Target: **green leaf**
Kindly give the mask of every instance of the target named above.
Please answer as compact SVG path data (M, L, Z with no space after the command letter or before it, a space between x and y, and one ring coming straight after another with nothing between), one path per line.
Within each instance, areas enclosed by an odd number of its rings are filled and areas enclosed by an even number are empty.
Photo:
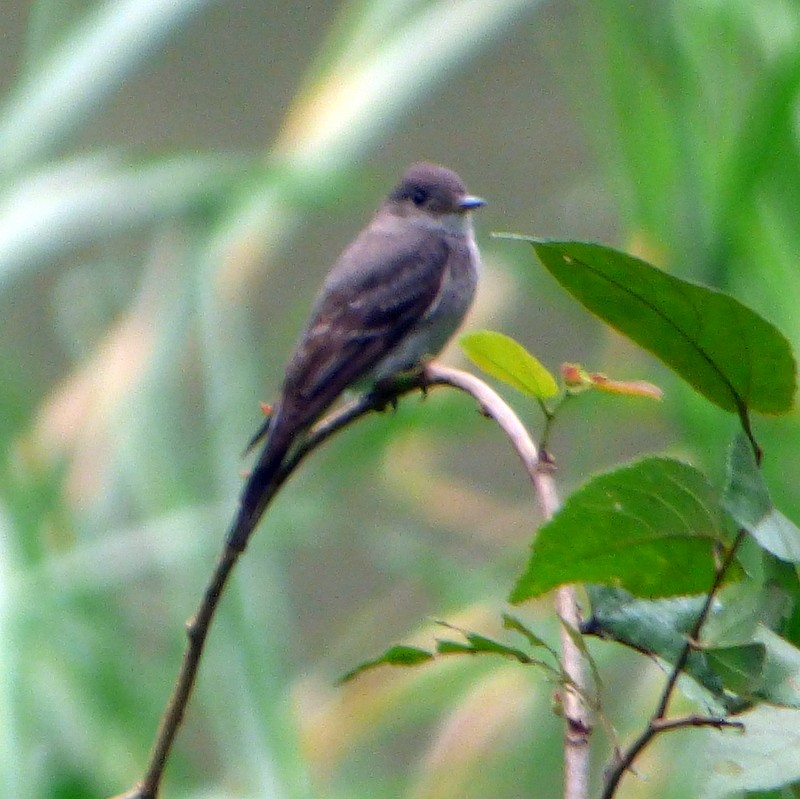
M467 637L468 642L476 652L498 654L518 660L526 664L530 659L528 655L517 648L506 645L499 642L476 633L469 633Z
M703 799L720 799L743 791L764 790L777 788L800 780L800 711L762 705L757 708L740 716L738 720L744 724L744 731L734 734L721 734L709 731L702 733L706 738L709 780L702 794Z
M750 617L756 614L753 603L768 601L769 590L754 590L743 582L728 586L718 595L704 630L704 641L713 640L721 632L727 640L734 632L724 620L744 615L745 619L737 640L726 646L714 644L691 652L684 671L714 697L727 712L740 712L757 699L789 707L800 707L800 650L762 624L752 624ZM657 656L673 664L683 647L703 604L703 597L691 597L642 601L619 589L590 584L587 588L592 613L581 628L584 633L615 641L647 654Z
M558 393L557 383L548 370L520 344L506 335L492 331L480 331L463 336L459 342L468 358L486 373L502 381L523 393L537 399L544 399L554 396Z
M472 633L467 636L468 642L464 644L448 640L437 641L437 652L444 654L462 653L471 654L496 654L516 660L521 663L527 664L531 663L531 658L521 650L484 637L477 634Z
M584 634L596 635L605 640L613 640L646 654L656 656L671 664L675 663L685 645L687 637L703 605L704 597L687 597L653 600L636 599L626 591L605 586L590 585L587 589L592 609L590 617L581 627ZM693 650L689 654L684 670L705 692L692 698L708 705L715 699L720 706L712 711L723 713L740 711L752 703L728 692L721 676L711 666L703 651ZM692 683L681 683L686 693Z
M762 683L757 694L763 699L777 705L800 708L800 650L778 635L765 627L761 627L754 638L765 648L766 660L764 666Z
M736 522L749 531L762 547L780 559L796 563L800 562L800 529L790 520L774 507L762 474L756 462L752 448L744 435L740 434L735 438L730 451L728 463L728 481L723 498L723 504Z
M58 162L27 175L8 190L0 209L0 291L6 291L10 281L26 269L40 270L50 264L59 264L75 247L90 246L155 222L162 224L168 219L214 203L227 202L226 196L246 175L252 175L253 164L239 158L210 155L169 156L134 164L112 155L103 153Z
M722 680L726 688L742 696L750 696L762 682L764 665L766 661L766 647L760 643L749 643L736 646L703 649L703 653L709 666Z
M715 571L713 553L717 544L728 539L727 520L715 493L701 473L687 464L664 458L650 458L595 478L575 492L551 521L541 528L533 544L528 567L512 592L511 601L517 603L539 595L561 584L579 582L602 583L624 588L637 596L654 597L705 592L713 582Z
M736 794L744 799L800 799L800 783L795 783L782 786L774 790L760 791L748 791L742 794Z
M737 553L740 565L747 574L747 578L725 586L715 601L712 612L703 627L703 639L710 646L717 647L732 646L756 639L757 630L764 626L774 630L780 630L794 605L797 590L796 586L781 585L771 566L773 561L779 565L786 566L763 550L752 540L748 547L742 546ZM754 577L748 569L748 549L758 550L757 554L771 561L766 565L762 565L763 573Z
M542 262L561 285L595 315L659 358L708 399L723 409L743 415L747 409L770 413L786 413L791 409L795 390L795 363L789 343L775 327L737 300L720 292L674 277L638 259L605 246L576 242L546 241L525 237L518 237L530 242Z
M448 639L442 639L437 641L437 648L436 650L438 654L466 654L471 655L475 654L475 650L467 643L459 642Z
M477 633L460 628L444 621L439 621L440 625L446 628L460 633L467 640L466 644L446 639L437 641L437 653L444 654L462 653L473 654L498 654L518 661L527 664L534 662L527 654L518 648L512 647Z
M157 0L124 0L117 2L83 4L91 8L62 36L33 74L20 81L6 99L0 113L0 159L5 170L18 169L52 150L62 142L66 133L91 121L102 106L100 101L124 84L143 65L148 64L154 50L170 41L175 30L187 25L189 18L211 3L207 0L176 0L167 4Z
M514 631L522 635L532 647L542 647L552 654L557 657L557 654L553 648L537 635L533 632L516 617L510 614L502 613L503 628Z
M351 680L364 672L383 665L402 666L414 666L433 659L433 654L427 650L407 645L394 645L377 658L365 662L357 666L339 679L340 684Z

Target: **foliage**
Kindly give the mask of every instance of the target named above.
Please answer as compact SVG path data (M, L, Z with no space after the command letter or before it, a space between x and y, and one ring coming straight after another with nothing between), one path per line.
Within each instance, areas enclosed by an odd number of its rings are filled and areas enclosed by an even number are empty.
M365 159L422 99L535 6L521 0L477 1L462 9L447 2L342 3L316 60L287 112L266 152L246 155L224 151L135 152L128 143L136 132L115 129L109 142L101 131L113 111L127 105L155 66L178 57L191 62L190 44L212 21L214 3L204 0L95 0L81 3L35 0L20 46L6 29L7 59L20 52L0 105L0 296L4 326L1 432L4 480L0 493L2 600L2 731L0 795L20 798L106 795L129 786L145 760L180 652L185 617L205 577L238 492L241 449L256 421L271 357L255 345L265 326L252 300L271 293L268 271L320 204L345 194ZM296 616L282 530L331 528L323 497L338 497L345 474L292 503L291 525L274 518L276 532L253 574L239 574L240 601L227 604L205 667L210 676L197 691L184 746L171 763L165 793L186 796L207 791L208 780L230 781L252 795L310 796L308 767L287 693L310 669L293 661L291 642L305 635ZM172 84L144 112L162 123L170 89L184 101L188 87ZM279 65L263 49L252 66L269 89ZM280 303L287 317L266 327L271 347L291 324L290 303ZM262 12L265 24L276 24L278 8L267 3ZM219 44L219 58L231 64L240 54ZM225 9L237 36L241 7ZM290 545L302 551L311 542L301 533ZM380 459L386 436L369 449ZM262 281L254 292L253 273L261 270ZM200 100L193 114L208 112Z
M491 331L484 331L463 336L460 343L469 358L485 372L509 384L531 397L542 400L551 398L558 394L558 387L555 380L536 358L531 355L523 346L504 334Z
M555 199L551 183L533 182L519 192L523 212L531 217L550 199L555 210L525 231L604 219L603 237L667 272L726 290L774 323L791 342L798 336L800 18L791 2L589 4L534 19L536 2L344 3L264 157L225 152L127 152L114 129L108 142L108 109L127 105L137 77L163 58L169 65L175 42L187 40L210 20L213 4L202 0L34 1L23 44L7 35L6 59L23 48L0 106L0 298L2 299L0 793L11 797L99 796L126 786L144 762L183 642L179 637L212 561L240 482L237 460L280 359L276 342L296 325L296 262L283 295L275 263L301 239L319 240L319 230L305 232L320 206L346 195L365 212L387 175L374 178L375 193L351 191L370 179L367 154L420 146L413 135L414 109L431 112L439 127L449 107L434 93L449 77L475 72L468 59L495 42L494 60L516 27L531 39L515 84L510 69L496 94L526 98L527 117L512 121L475 106L494 148L524 142L530 162L550 158L553 171L580 177ZM457 402L413 404L356 431L278 508L250 552L213 636L201 683L168 774L167 796L207 794L209 782L232 795L518 795L527 784L555 796L559 779L558 727L542 690L519 674L519 662L483 651L469 659L436 653L432 668L385 670L332 691L333 677L394 637L430 606L465 630L493 628L485 609L512 580L522 554L475 519L515 513L508 484L497 490L502 499L487 512L486 468L475 469L473 494L432 458L425 439L450 447L468 430L475 442L453 470L489 457L485 427ZM705 630L709 648L686 666L703 687L703 701L761 703L742 716L765 749L749 748L736 734L711 730L676 754L683 763L689 748L713 766L711 797L739 791L774 797L792 767L774 771L745 760L769 749L769 734L796 729L796 567L776 556L795 558L797 414L759 419L753 432L766 453L760 470L742 438L732 448L724 510L750 529L758 544L741 551L742 576L724 587ZM717 493L732 419L636 355L620 357L618 339L596 334L593 353L622 385L628 373L643 374L666 390L660 412L682 462L692 461ZM605 636L671 661L698 607L697 597L638 599L617 586L592 588L592 616L586 621ZM587 414L562 414L556 450L564 475L587 473L645 426L636 401L568 400ZM568 94L605 173L562 162L538 135L561 139L563 115L542 133L539 74L552 72ZM548 287L527 259L504 318L549 321L537 331L536 349L555 340L584 357L585 340L575 327L555 328L547 314ZM610 697L605 709L625 729L642 708L627 690ZM484 143L459 128L459 140L441 145L480 166ZM621 648L588 643L606 676L614 674ZM535 618L536 639L556 635L538 602L519 609ZM648 790L662 791L657 774L690 781L689 769L651 768ZM251 65L272 97L272 53ZM542 653L536 642L507 644L534 660ZM481 237L489 265L508 256ZM370 562L371 579L355 577L358 563ZM505 647L502 629L483 636ZM496 180L512 180L512 162Z
M759 711L768 715L770 705L795 713L800 704L797 676L800 653L789 619L800 614L800 583L795 569L786 573L780 589L782 612L774 613L774 587L765 581L765 569L747 570L755 557L774 567L776 560L800 563L800 529L773 506L759 469L762 452L752 433L750 409L789 412L797 386L791 347L772 325L730 297L664 274L644 262L600 245L535 241L533 246L544 264L577 300L662 357L680 376L723 409L736 412L743 427L732 444L724 493L713 488L702 473L681 461L655 456L592 478L567 499L562 508L536 533L528 566L511 593L510 601L517 604L566 583L586 583L592 609L582 632L618 642L670 663L673 671L647 730L654 735L662 728L679 673L686 672L704 689L699 707L720 707L724 717L691 717L691 724L723 725L727 717L747 711L758 729ZM466 353L495 378L540 402L543 367L518 344L487 331L467 337ZM715 745L707 766L712 772L720 751L726 751L738 779L712 781L710 790L728 792L731 786L763 783L761 759L739 755L746 747ZM466 631L467 644L440 642L437 653L490 653L514 658L525 665L543 665L520 650ZM635 743L610 771L603 795L610 797L639 751ZM784 768L780 777L772 776L765 787L789 786L796 778L793 768ZM746 530L759 545L737 563ZM394 661L389 653L357 668L356 672ZM583 369L570 364L564 397ZM768 745L791 750L793 735L786 735ZM750 732L745 722L743 737L754 736L754 749L762 745L762 732ZM558 413L559 406L544 409L548 425ZM739 580L734 591L723 590L724 581ZM726 636L713 635L713 624L725 628ZM719 621L726 616L740 620L736 626ZM748 625L742 624L744 606L749 610Z

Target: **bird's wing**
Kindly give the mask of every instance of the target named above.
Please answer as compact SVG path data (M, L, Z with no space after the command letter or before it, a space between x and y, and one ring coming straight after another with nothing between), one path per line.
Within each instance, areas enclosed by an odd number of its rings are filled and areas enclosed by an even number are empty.
M442 286L450 250L444 238L433 236L403 236L401 245L385 234L376 234L368 229L343 254L327 279L307 326L288 365L280 400L272 419L266 421L248 447L252 447L267 433L267 440L243 493L239 515L233 529L234 540L243 539L257 521L265 500L265 491L296 436L310 425L348 387L370 373L434 304Z
M358 238L342 256L328 279L299 344L288 366L282 397L282 413L293 415L288 405L297 403L299 414L310 422L349 386L369 373L404 337L435 302L442 285L450 249L442 237L424 235L424 231L416 237L403 236L401 245L395 244L390 236L368 233ZM304 427L304 419L297 426Z

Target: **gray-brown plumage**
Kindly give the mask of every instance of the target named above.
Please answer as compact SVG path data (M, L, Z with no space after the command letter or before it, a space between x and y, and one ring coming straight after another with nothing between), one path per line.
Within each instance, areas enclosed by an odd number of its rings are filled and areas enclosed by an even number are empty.
M251 447L266 435L266 441L244 490L236 527L251 530L259 519L263 494L298 436L308 429L345 389L356 384L370 384L420 365L425 359L437 354L456 330L472 302L477 280L479 260L469 211L485 203L468 194L460 178L450 170L432 164L418 163L409 168L372 220L342 254L326 278L305 329L288 364L280 396L269 419L254 438Z

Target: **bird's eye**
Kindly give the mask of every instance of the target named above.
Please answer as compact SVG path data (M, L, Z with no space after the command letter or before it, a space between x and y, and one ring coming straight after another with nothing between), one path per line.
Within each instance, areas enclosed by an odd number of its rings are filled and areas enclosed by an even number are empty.
M417 206L423 205L428 198L428 193L422 188L417 187L413 190L410 196L413 203Z

